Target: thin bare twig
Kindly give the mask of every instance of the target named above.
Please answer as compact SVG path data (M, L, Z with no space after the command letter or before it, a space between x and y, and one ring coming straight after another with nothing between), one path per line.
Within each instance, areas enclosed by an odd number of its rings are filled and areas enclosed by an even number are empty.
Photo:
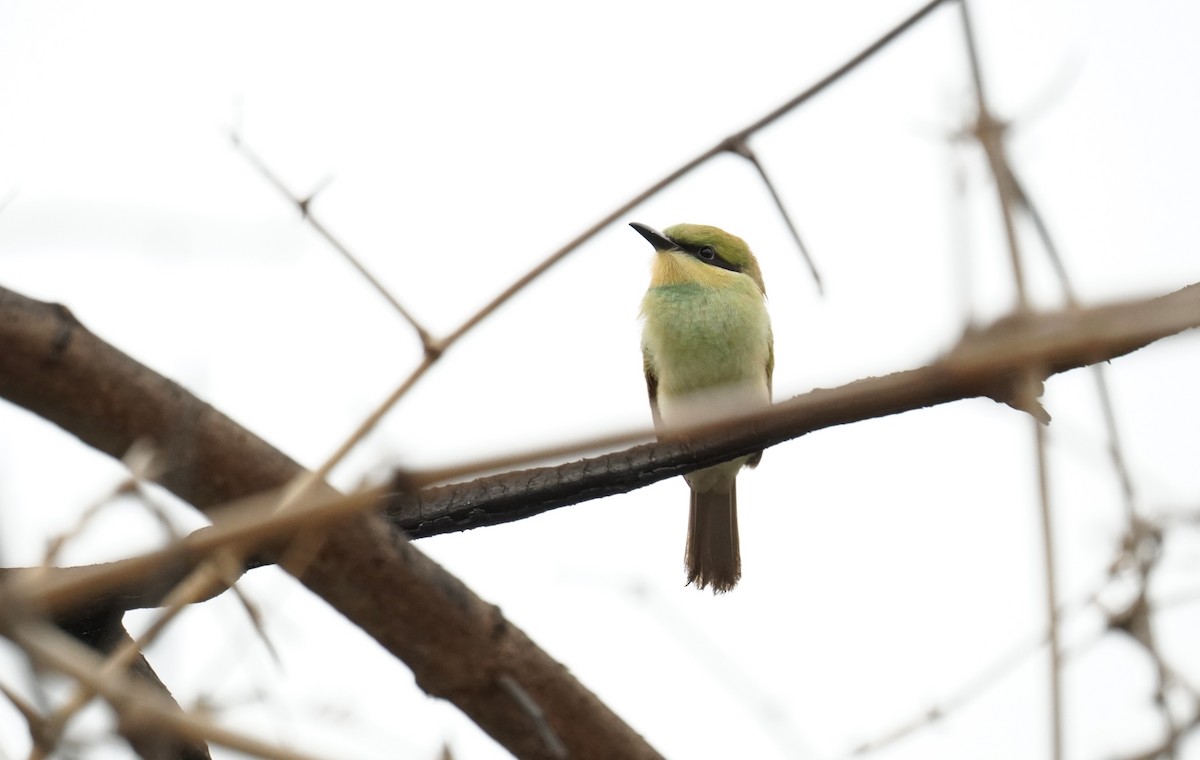
M979 112L975 133L984 149L997 186L1019 298L1024 302L1020 253L1013 225L1011 207L1014 202L1031 220L1058 280L1065 302L1072 307L1078 306L1078 300L1064 261L1050 232L1048 223L1019 179L1008 158L1004 143L1005 124L998 122L988 110L979 58L972 31L967 0L961 0L963 23ZM1105 367L1098 363L1089 368L1096 390L1107 439L1107 453L1118 480L1126 521L1126 541L1136 543L1139 532L1134 485L1124 454ZM1047 607L1053 617L1055 589L1051 524L1045 484L1045 431L1036 430L1043 527L1043 544L1047 573ZM1060 649L1053 635L1050 650L1054 756L1062 757ZM1178 737L1177 728L1164 697L1166 686L1165 664L1148 634L1138 639L1157 664L1158 682L1158 702L1170 737ZM1138 582L1144 596L1150 568L1138 563Z
M995 182L1010 259L1017 299L1018 309L1028 309L1028 300L1019 239L1016 232L1013 204L1017 196L1012 180L1005 143L1006 123L996 118L988 104L975 35L972 26L968 0L959 0L960 15L976 100L976 116L972 132L983 149Z
M47 735L45 719L39 710L19 695L4 685L0 683L0 692L18 712L26 722L33 744L34 752L53 743Z
M1095 364L1090 369L1095 385L1107 438L1107 450L1111 464L1119 482L1128 529L1132 529L1133 523L1136 518L1136 494L1127 462L1123 452L1122 440L1116 419L1115 407L1107 380L1104 364ZM1078 306L1076 293L1064 261L1050 232L1048 223L1024 187L1012 166L1006 163L1004 169L1010 177L1010 182L1020 206L1029 216L1055 272L1066 303L1070 306Z
M212 563L204 563L185 580L175 587L164 602L164 608L144 633L135 639L127 639L101 661L95 679L107 680L125 671L147 645L155 639L180 612L204 594L211 586L214 580L206 573ZM101 693L90 681L80 680L74 692L47 720L47 735L55 739L60 736L67 722L95 696ZM196 587L203 583L203 588Z
M824 294L823 282L813 259L803 241L774 184L767 173L764 166L747 142L742 142L730 146L730 151L746 159L753 165L769 192L776 206L783 218L809 269L817 288L819 294Z
M334 235L312 211L312 201L325 184L307 196L302 197L291 190L275 172L271 170L261 158L247 146L237 131L231 130L228 134L233 145L259 172L267 181L296 206L310 226L322 237L349 263L364 277L367 281L397 312L416 332L425 349L429 350L434 341L428 332L390 292L360 261L338 237Z
M108 492L85 508L69 529L61 532L50 539L42 560L42 567L54 567L63 548L69 543L80 536L90 523L119 497L125 495L134 495L140 497L139 502L146 510L164 529L170 539L175 540L179 537L163 510L152 500L139 490L139 480L152 479L156 476L153 447L147 440L138 440L122 458L122 462L129 471L129 475Z
M688 432L686 448L692 467L715 463L823 427L924 407L973 394L1027 403L1005 387L1005 374L1014 366L1044 366L1050 374L1102 360L1112 347L1132 350L1136 331L1166 327L1160 320L1200 323L1200 283L1159 300L1049 313L1013 315L981 330L969 332L947 355L925 367L857 381L835 389L819 389L775 405L771 410ZM582 491L591 499L621 491L618 481L628 478L644 484L674 473L670 441L569 464L490 477L475 490L462 484L418 492L414 487L461 479L477 472L511 468L525 462L559 458L571 453L595 448L596 440L623 441L645 434L633 432L528 451L419 473L403 472L401 481L413 486L394 498L388 508L397 524L415 538L506 522L579 500ZM707 448L699 443L716 434L727 442L737 437L738 448ZM962 385L957 381L968 377L976 379Z
M451 346L510 299L568 255L637 206L715 156L745 144L748 138L819 93L861 64L922 19L945 0L932 0L834 71L763 117L711 147L636 195L547 257L473 314L442 340L434 341L421 330L425 358L400 385L376 408L317 470L301 476L280 509L287 508L292 499L302 497L317 482L325 477L378 423ZM314 220L308 208L308 199L299 199L250 152L246 150L235 133L233 142L253 161L266 178L297 205L311 224ZM328 236L331 243L361 270L366 272L340 243ZM326 234L323 227L317 231Z
M1041 631L1018 643L995 659L948 696L885 732L852 748L844 757L855 757L879 751L906 738L921 729L945 719L990 689L1050 642L1050 626L1044 626ZM1100 608L1099 601L1105 587L1114 577L1110 574L1091 591L1059 606L1056 611L1060 621L1075 616L1090 608ZM1063 652L1064 662L1069 655L1075 655L1096 641L1079 644L1070 652Z
M1159 299L1003 321L991 328L972 333L944 359L924 369L859 382L842 389L816 391L780 405L761 420L756 417L737 425L741 447L757 448L823 426L925 406L972 393L988 393L1001 369L1012 364L1033 363L1050 365L1056 371L1125 353L1155 338L1200 322L1200 285ZM439 491L423 492L415 505L403 495L413 489L477 472L598 447L595 439L514 455L504 462L486 460L434 471L406 474L396 510L397 523L418 536L507 521L560 505L636 487L704 463L729 458L734 450L715 443L657 444L607 456L614 467L593 462L580 462L582 481L572 475L574 465L549 468L544 478L524 473L511 474L521 480L522 489L479 486L484 491L520 495L511 512L497 512L469 488L455 486L439 489L451 497L436 509ZM310 511L276 515L276 520L264 523L263 518L279 501L268 493L231 507L233 519L211 513L217 526L191 537L181 545L164 551L155 565L128 569L123 576L162 578L165 567L182 556L205 556L214 550L257 544L350 511L360 511L377 503L378 494L358 495L340 507L333 500ZM62 581L79 589L73 599L96 598L121 580L119 575L81 585L61 574L40 591L56 596L51 589ZM612 441L646 439L650 432L641 430L612 437ZM780 428L765 439L761 430ZM543 480L548 489L543 496L538 489ZM121 594L131 597L135 593L126 587ZM958 378L975 378L960 386Z
M214 525L194 532L180 541L167 547L111 563L22 574L7 579L5 587L28 608L50 616L66 613L92 599L104 597L108 590L119 589L121 595L138 596L138 580L155 589L138 606L176 606L175 600L164 601L160 584L156 579L164 577L185 579L172 584L168 594L175 594L177 599L189 595L186 589L198 575L197 568L207 567L207 558L223 551L241 550L243 546L261 546L275 539L363 511L377 505L383 493L381 488L346 495L334 494L282 513L275 510L278 493L261 494L237 500L214 512ZM187 571L178 570L181 563Z
M433 362L432 358L426 363L421 365L414 373L394 394L394 399L397 399L428 369L428 364ZM381 406L377 414L373 415L373 419L370 419L360 427L361 435L365 435L367 431L371 429L378 420L383 415L395 400L391 400ZM336 455L329 460L328 467L323 469L325 474L331 468L344 456L344 451L348 451L350 446L354 445L353 441L358 439L352 439L352 441L347 443ZM783 210L782 205L779 200L778 196L775 192L774 188L767 179L765 173L762 172L762 168L755 160L755 163L763 177L767 181L768 187L775 197L777 205ZM426 347L428 355L431 346L435 346L421 330L422 329L414 324L414 326L422 336L422 340ZM311 197L301 200L296 200L297 204L301 206L301 210L307 213L308 209L308 203L311 199ZM436 352L440 352L450 345L453 341L436 344ZM792 228L793 234L795 235L799 244L799 236L796 234L794 226L791 225L791 220L787 218L785 211L785 217ZM451 336L453 339L470 328L470 323L461 332ZM307 491L309 485L305 485L296 491L302 493ZM1014 260L1017 266L1019 266L1019 258L1014 249ZM313 483L318 478L312 478L306 482ZM318 231L323 233L322 228L317 227ZM1021 280L1018 274L1018 288ZM484 318L481 315L476 323ZM930 7L937 4L933 2ZM818 278L818 286L821 285ZM803 246L801 243L801 248L803 252ZM533 279L531 276L530 281ZM1022 301L1024 300L1022 296Z
M384 487L348 496L332 495L278 513L278 494L263 493L209 512L215 524L160 552L116 563L45 573L16 573L10 581L30 604L53 614L81 601L107 597L116 588L125 599L141 598L130 580L171 578L218 550L238 551L287 539L294 532L317 528L353 513L385 505L395 525L411 535L424 536L515 520L565 505L626 491L827 427L909 411L972 396L990 396L1008 382L1003 375L1012 366L1046 366L1048 372L1058 372L1122 355L1165 335L1200 324L1200 288L1198 284L1161 298L1046 314L1030 314L1007 318L988 328L966 334L959 346L925 367L858 381L835 389L819 389L780 403L768 410L687 431L684 440L667 440L568 464L489 476L473 482L427 488L433 484L478 473L596 448L595 439L514 454L503 460L485 459L448 468L400 474L389 495ZM649 438L649 429L622 434L629 439Z
M1154 664L1156 677L1155 702L1161 714L1164 738L1161 753L1170 758L1175 758L1178 742L1200 716L1197 706L1200 695L1189 681L1167 664L1157 644L1152 613L1162 606L1149 604L1148 592L1162 554L1163 529L1135 516L1117 561L1113 563L1115 569L1128 571L1133 577L1137 590L1132 601L1122 609L1109 614L1109 629L1119 631L1127 635L1142 648ZM1170 695L1172 691L1186 695L1190 702L1193 718L1180 721L1171 708Z
M497 610L389 528L382 519L360 512L327 528L323 546L299 581L351 620L409 666L425 692L448 699L515 755L534 754L540 746L522 714L499 692L492 674L497 657L521 676L523 685L546 711L576 760L605 757L658 758L648 743ZM298 464L175 383L128 357L90 332L64 306L31 300L0 286L0 395L59 425L98 450L120 458L139 437L158 442L164 464L159 483L205 512L238 497L284 487L303 471ZM165 591L164 581L183 577L196 564L175 553L158 565L142 565L116 582L135 582L148 599ZM115 597L92 594L81 597L88 610L101 612L122 607ZM283 549L267 540L262 557L275 561Z
M1058 280L1065 302L1072 307L1078 306L1078 299L1064 261L1050 232L1048 223L1029 194L1002 150L989 149L989 162L996 177L998 187L1006 188L1018 205L1030 218ZM1127 524L1127 541L1135 542L1139 524L1134 486L1123 450L1121 435L1116 422L1115 408L1104 364L1098 363L1088 368L1094 381L1107 439L1107 451L1113 470L1117 477ZM1177 737L1177 728L1164 697L1167 679L1160 654L1147 635L1143 644L1157 664L1159 704L1170 736ZM968 25L968 43L980 102L985 107L977 54L971 42ZM1150 568L1139 564L1139 584L1144 596ZM1049 515L1043 512L1048 563L1052 554L1049 537ZM1061 706L1057 700L1053 704L1055 727L1061 723ZM1037 433L1039 452L1044 452L1044 430ZM1019 254L1014 246L1011 250L1015 261L1019 266ZM1039 454L1039 471L1044 472L1043 454ZM1048 591L1052 591L1053 577L1047 576ZM1052 668L1058 650L1051 647ZM1052 687L1052 693L1061 693L1061 683ZM964 24L970 24L964 6ZM1056 733L1055 740L1060 743L1062 734ZM1020 276L1019 267L1014 272ZM991 160L994 154L999 160ZM1052 678L1061 679L1052 673Z
M1050 698L1052 739L1052 757L1058 760L1063 757L1062 708L1062 673L1063 657L1059 613L1056 557L1049 480L1048 457L1045 426L1035 420L1032 424L1034 430L1039 511L1041 518L1042 549L1045 578L1045 607L1048 617L1047 621L1050 673ZM1032 393L1035 386L1040 387L1041 381L1031 368L1027 375L1027 392Z
M988 690L1040 649L1045 643L1045 634L1040 637L1033 637L1015 646L1005 653L948 697L923 709L921 713L868 740L859 742L844 757L855 757L877 752L894 744L918 731L944 719Z
M1019 238L1016 231L1013 207L1019 196L1007 156L1005 141L1006 124L996 119L989 106L968 0L959 0L961 25L969 62L976 103L974 134L983 149L994 180L1011 263L1018 310L1027 310L1029 306ZM1057 589L1052 515L1049 497L1046 434L1042 425L1037 420L1033 421L1037 462L1039 502L1042 526L1042 543L1046 593L1045 602L1049 633L1049 686L1051 709L1051 747L1053 760L1061 760L1063 756L1062 699L1061 679L1062 655L1061 634L1058 617ZM1022 390L1026 408L1033 409L1043 378L1035 365L1025 365L1025 380Z
M1122 441L1116 419L1112 397L1107 380L1107 370L1103 364L1096 364L1090 368L1096 387L1107 436L1107 450L1111 465L1118 479L1127 526L1130 531L1137 519L1136 496L1132 478L1123 450Z
M1076 305L1078 300L1064 261L1050 232L1048 224L1037 206L1027 192L1010 163L1006 159L1003 168L1008 177L1007 181L1015 199L1031 220L1049 260L1056 274L1065 299L1068 305Z
M0 628L0 632L19 646L32 658L44 666L68 675L102 696L111 704L123 721L139 725L153 726L155 730L168 730L185 739L208 741L269 760L315 760L313 756L286 749L228 730L207 720L179 710L174 704L167 703L160 693L148 686L134 681L122 673L107 670L99 657L86 647L52 626L31 618L15 619L8 617Z
M1121 757L1120 760L1173 760L1176 756L1177 747L1200 728L1200 715L1199 713L1183 724L1174 728L1159 742L1148 749L1138 753Z
M189 605L213 595L215 588L225 588L231 585L245 564L245 554L225 545L199 565L169 593L163 606L148 629L135 641L128 644L109 657L108 664L114 668L121 667L156 636ZM314 490L324 485L329 472L374 425L437 358L440 352L427 352L420 366L358 429L339 449L316 470L302 472L282 491L274 508L277 513L292 510L312 496ZM313 532L302 532L297 535L294 550L288 553L292 560L284 568L299 578L309 562L316 556L323 542L321 534ZM82 688L56 715L61 720L52 723L56 728L85 705L92 695ZM274 647L263 637L269 651L275 656ZM256 617L248 606L252 623ZM295 561L296 556L303 558L301 565Z
M211 576L217 569L224 587L231 587L271 656L278 661L278 654L259 623L257 614L251 602L234 585L242 570L242 561L225 552L214 556L212 560L199 568L167 596L165 607L147 630L135 640L127 639L106 656L103 667L109 672L124 671L179 613L189 605L212 594L212 589L218 579ZM73 536L80 532L88 520L118 495L125 493L137 493L143 496L143 502L164 526L173 544L181 538L164 514L143 491L141 480L158 476L153 448L146 440L137 442L122 460L131 472L113 492L84 512L73 531L65 533L55 541L43 562L43 569L50 567L57 551ZM67 700L44 721L42 743L34 747L32 758L41 756L43 747L52 748L59 740L69 720L97 694L81 682Z
M557 250L498 295L464 323L444 341L449 345L474 327L527 285L539 277L555 264L641 204L698 167L735 146L745 144L749 137L765 128L823 91L862 64L927 16L946 0L930 0L915 12L826 76L763 116L689 160L619 206Z
M284 509L296 499L309 492L313 484L324 481L332 470L378 423L433 365L441 354L441 348L436 354L427 353L422 361L409 375L340 445L317 469L302 475L292 490L280 505L280 509ZM450 344L446 342L442 342L442 350Z
M245 554L227 546L215 552L199 565L168 594L163 606L147 630L135 641L128 643L109 657L105 665L114 668L122 667L153 639L188 606L212 595L215 588L229 588L245 564ZM427 351L423 361L406 382L401 385L316 471L302 471L282 493L274 509L278 512L290 510L310 498L315 489L324 485L329 472L378 421L416 380L435 362L441 351ZM303 557L303 566L292 562L285 566L294 576L302 575L306 565L319 551L323 541L319 533L303 532L297 535L296 551L289 552L292 558ZM51 726L58 728L94 696L82 686L56 714ZM275 656L274 647L263 637L269 651ZM256 619L251 609L247 606L252 622ZM246 601L239 592L239 600Z
M715 636L696 626L694 617L685 614L668 595L660 593L648 584L632 583L626 588L629 594L672 635L680 648L689 650L694 661L708 670L713 677L719 679L722 691L745 709L753 712L772 737L783 756L793 760L812 760L821 756L801 733L789 714L786 704L777 693L763 687L733 656L741 653L736 642Z
M988 396L1002 379L997 366L1043 365L1055 371L1124 354L1160 337L1200 323L1200 285L1161 298L1055 314L1013 316L978 334L920 375L879 379L886 385L856 384L843 392L821 391L792 411L808 425L840 424L856 398L860 414L876 416L962 397L964 386ZM8 349L0 353L0 393L32 409L43 410L89 442L117 453L141 435L162 436L158 425L171 425L198 412L185 405L196 402L183 390L148 371L96 339L60 308L27 300L0 289L0 313L20 318L0 319L0 340ZM228 429L232 423L205 406L187 462L168 460L162 479L210 509L220 493L214 487L252 493L271 480L284 484L297 469L276 453L258 451L265 445L244 431ZM439 577L420 555L389 536L381 538L398 558L394 563L378 552L354 562L362 553L355 539L365 524L357 522L326 532L337 544L337 551L302 579L324 596L396 651L408 654L407 645L420 631L392 627L394 615L382 621L371 618L366 607L345 607L345 600L328 588L348 576L377 578L374 583L355 582L352 597L374 610L394 596L364 595L363 588L397 587L374 568L385 561L406 586ZM650 475L669 462L680 468L729 459L735 446L757 451L769 437L795 435L784 427L797 421L767 418L744 426L739 439L701 445L659 444L645 451L650 458L639 477ZM184 548L141 565L120 577L158 578L182 558L204 556L207 551L280 535L281 523L264 524L263 517L277 502L274 497L261 500L267 511L249 515L242 535L204 545L205 536L220 538L228 523L223 519ZM186 468L228 455L230 474L220 479L202 478ZM66 324L72 335L67 350L53 353L54 363L47 363L46 352ZM78 407L69 392L80 387L105 389L105 403L97 404L94 392ZM114 422L109 409L153 413L148 423L140 418ZM314 513L274 515L273 520L295 520L293 527L311 527ZM554 688L537 693L539 703L565 717L551 699ZM75 600L100 596L106 584L93 585ZM435 680L427 665L414 658L426 685ZM487 621L480 634L494 640L496 623ZM473 702L466 705L473 717L489 715ZM465 589L456 589L454 599L473 598ZM574 722L585 718L578 712L566 711ZM360 502L360 509L377 502L371 497ZM256 470L240 471L261 458ZM465 692L457 680L454 697Z

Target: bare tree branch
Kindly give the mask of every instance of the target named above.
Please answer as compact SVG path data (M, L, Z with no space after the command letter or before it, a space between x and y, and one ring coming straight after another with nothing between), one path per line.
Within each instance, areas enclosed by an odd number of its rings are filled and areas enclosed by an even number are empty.
M824 285L818 269L807 247L802 240L797 227L787 209L774 183L768 174L765 167L747 141L729 145L730 151L744 158L752 164L766 187L791 234L807 266L820 294L824 294Z
M182 758L186 760L202 760L209 756L204 741L208 740L264 758L275 760L312 760L312 756L278 747L223 728L206 719L182 711L161 687L156 678L147 679L144 671L135 667L131 672L105 672L99 655L53 626L25 615L15 614L12 600L1 596L5 613L0 619L0 634L18 644L38 665L69 675L101 695L113 706L120 720L120 731L144 758Z
M695 169L717 156L728 151L737 152L736 146L745 145L749 137L770 125L822 92L872 57L926 17L946 0L931 0L843 64L778 107L694 157L613 210L552 254L511 285L460 326L444 343L450 343L474 327L510 298L557 263L610 225L621 219L632 210Z
M1038 366L1050 374L1123 355L1157 339L1200 324L1200 284L1158 298L1047 314L1020 313L966 337L948 354L926 367L805 394L713 436L648 445L580 463L483 479L467 486L449 486L424 492L414 514L409 496L395 496L392 506L402 524L418 536L511 520L561 505L629 489L825 427L980 395L1008 401L1025 367ZM502 617L378 520L363 515L338 525L302 580L408 663L428 692L447 695L479 722L528 757L553 756L526 706L513 699L498 677L512 673L546 714L547 723L569 748L586 735L594 746L623 746L626 756L653 756L653 751ZM0 393L115 452L139 439L166 440L160 477L184 497L210 506L248 484L267 482L266 473L278 473L277 486L291 481L299 467L227 418L90 334L64 309L0 291ZM167 555L148 577L160 580L193 566L196 556ZM484 461L453 470L408 475L410 484L421 484L494 466ZM179 440L180 430L187 432L194 445ZM450 506L440 513L434 506L439 500Z
M1008 161L1005 140L1008 124L995 116L989 106L967 0L959 0L960 17L970 65L977 109L973 133L983 150L995 182L1010 260L1019 308L1028 308L1028 302L1022 257L1015 226L1014 205L1019 195Z
M425 691L450 700L518 757L553 758L542 739L543 730L500 684L499 676L510 673L544 712L546 721L575 758L653 758L659 755L579 682L499 613L374 515L356 515L327 531L322 549L307 566L301 581L406 662ZM126 356L85 329L65 307L42 303L0 288L0 394L72 432L87 443L118 458L139 438L156 442L162 456L160 483L203 510L241 496L281 487L302 473L300 466L177 385Z
M643 431L560 445L429 471L398 474L386 499L379 490L340 497L323 482L328 473L429 369L446 349L557 262L643 201L723 151L750 159L763 180L820 285L819 277L774 185L749 146L748 138L835 82L932 12L942 0L931 1L826 78L680 167L553 253L440 341L426 332L309 210L315 193L303 198L291 193L252 153L247 156L299 209L311 225L368 278L416 329L426 356L382 405L314 472L304 469L201 401L95 338L64 307L34 302L0 289L0 395L7 395L115 457L147 437L164 453L163 484L210 514L217 523L152 554L88 568L3 573L1 591L43 602L61 628L65 615L102 613L118 634L121 610L159 604L174 586L176 609L227 587L251 548L259 552L249 564L278 562L409 664L423 689L450 699L505 746L521 757L656 757L652 749L497 612L404 540L517 520L554 508L634 488L827 427L973 397L989 397L1040 418L1035 389L1045 377L1079 366L1093 366L1133 538L1137 522L1132 481L1125 467L1101 363L1200 323L1200 284L1157 299L1080 309L1041 217L1027 197L1004 153L1006 123L994 117L987 103L966 0L959 1L979 109L974 127L996 181L1017 294L1018 313L982 331L968 333L952 351L925 367L802 395L765 412L686 432L683 437L551 467L542 467L445 485L449 481L645 438ZM70 673L117 705L130 705L136 686L36 620L17 620L0 610L0 628L42 660ZM1070 310L1051 314L1029 313L1014 212L1028 211L1062 279ZM1139 599L1122 620L1159 666L1158 699L1167 722L1167 739L1140 757L1174 756L1177 746L1197 726L1197 719L1172 721L1164 696L1172 674L1153 644L1146 593L1149 568L1141 569ZM1062 756L1059 641L1043 428L1036 426L1044 524L1055 757ZM180 736L207 737L214 728L176 710L160 715L160 700L147 713L178 728ZM121 723L131 743L145 756L158 756L154 726L135 719ZM234 563L228 578L187 575L216 557ZM203 742L166 750L187 757L207 757ZM230 520L218 517L216 507L237 498ZM300 756L263 745L267 757ZM40 732L48 722L29 712L30 725ZM74 607L89 589L97 594L85 608ZM123 655L141 657L124 634ZM387 522L365 512L384 506ZM277 513L280 494L293 513ZM186 590L175 585L187 577L195 580Z
M699 428L686 442L659 442L566 464L499 474L464 483L411 492L400 488L387 501L387 511L394 524L416 538L513 521L562 506L626 491L782 442L819 429L975 397L987 397L1009 403L1026 367L1042 367L1047 376L1119 357L1168 336L1200 325L1200 283L1161 297L1043 314L1029 312L1008 316L982 331L970 332L946 355L926 366L829 389L818 389L775 405L770 410L739 418L736 423ZM403 474L403 482L460 478L483 469L495 469L550 456L554 451L543 450L436 472ZM574 450L587 448L581 441Z
M1006 135L1008 124L996 118L989 105L968 0L959 0L961 27L969 60L977 111L974 133L985 154L995 182L1000 213L1010 258L1012 277L1017 296L1018 310L1027 310L1029 306L1020 242L1016 229L1014 208L1022 196L1007 156ZM1049 629L1049 681L1051 724L1051 755L1054 760L1061 760L1064 754L1062 684L1062 648L1058 612L1057 569L1049 486L1049 472L1045 429L1035 422L1034 431L1045 582L1045 608ZM1036 403L1033 388L1040 383L1035 366L1027 366L1023 389L1027 404ZM1070 292L1063 271L1064 290ZM1056 258L1056 251L1049 249L1052 260Z
M470 482L416 489L454 478L597 447L595 440L515 454L503 460L474 461L452 469L401 474L385 499L382 489L299 506L294 513L272 514L273 496L257 495L227 509L234 514L156 554L103 565L55 570L52 581L34 591L46 611L58 612L80 599L92 598L127 609L158 604L165 590L208 554L232 542L248 546L269 546L307 527L383 504L393 525L416 538L514 521L559 507L633 489L820 429L973 397L1008 399L1025 366L1043 366L1052 374L1119 357L1169 335L1200 325L1200 287L1200 283L1161 297L1044 314L1024 313L1003 319L986 329L968 333L954 348L929 365L831 389L819 389L774 406L771 410L697 430L685 440L658 442L551 467L541 467L479 478ZM639 437L641 432L612 436L613 441ZM0 298L0 323L5 314Z
M433 350L434 341L431 335L382 283L373 275L337 236L319 219L312 213L311 206L317 194L324 186L304 197L293 192L276 173L271 170L261 158L246 145L237 131L230 131L231 142L271 185L295 205L310 226L364 278L416 332L426 352Z
M173 731L165 730L157 723L134 722L119 722L117 729L143 758L158 760L207 760L211 757L206 742L201 738L185 736ZM145 684L158 694L158 701L163 710L173 710L183 713L167 687L156 674L143 655L138 652L127 668L132 682ZM111 632L112 638L103 642L102 648L91 644L98 651L108 653L130 645L133 641L115 619Z
M418 332L425 348L423 360L321 465L298 482L293 494L304 495L312 484L323 479L346 455L426 373L449 348L513 297L568 255L637 206L716 156L728 151L747 157L749 137L774 122L832 85L892 42L924 18L945 0L931 0L832 72L764 116L725 138L645 189L552 253L475 312L443 339L435 340L395 301L355 256L312 215L310 207L312 196L302 198L293 193L256 155L245 147L236 131L231 134L233 142L269 182L298 207L305 219L377 288L383 293ZM760 165L754 162L767 185L821 288L819 276L799 236L778 195Z

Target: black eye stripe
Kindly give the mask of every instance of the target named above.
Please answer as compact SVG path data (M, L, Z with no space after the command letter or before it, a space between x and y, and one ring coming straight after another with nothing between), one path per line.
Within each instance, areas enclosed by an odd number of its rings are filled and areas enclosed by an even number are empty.
M712 246L706 245L688 245L673 241L682 250L704 263L731 271L736 272L741 271L738 267L722 257L715 250Z

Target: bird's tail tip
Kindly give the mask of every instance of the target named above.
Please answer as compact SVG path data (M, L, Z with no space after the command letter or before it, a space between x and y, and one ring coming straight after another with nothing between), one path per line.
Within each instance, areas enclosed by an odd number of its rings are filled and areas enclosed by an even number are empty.
M713 492L699 493L692 491L685 559L688 583L702 590L710 587L714 594L726 593L736 586L742 575L736 506L736 488L727 493Z

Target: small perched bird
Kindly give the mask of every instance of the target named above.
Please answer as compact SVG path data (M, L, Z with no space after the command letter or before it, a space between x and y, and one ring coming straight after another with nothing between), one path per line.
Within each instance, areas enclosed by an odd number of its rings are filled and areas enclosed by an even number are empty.
M772 332L765 304L765 291L759 265L744 240L713 226L681 224L662 231L634 222L630 225L655 247L650 286L642 302L644 371L656 430L694 424L732 413L770 405L774 361ZM731 590L741 577L735 476L744 465L757 466L761 451L684 475L692 493L685 559L688 581L701 589L711 586L715 594Z

